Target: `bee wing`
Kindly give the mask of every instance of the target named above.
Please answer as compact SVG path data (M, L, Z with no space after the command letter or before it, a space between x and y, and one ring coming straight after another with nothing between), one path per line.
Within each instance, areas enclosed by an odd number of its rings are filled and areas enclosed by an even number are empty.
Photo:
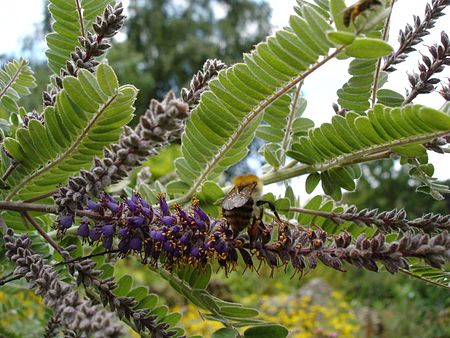
M238 208L244 205L250 199L251 195L256 187L256 183L247 186L240 190L235 186L224 198L222 205L223 209L227 210L231 210L235 208Z

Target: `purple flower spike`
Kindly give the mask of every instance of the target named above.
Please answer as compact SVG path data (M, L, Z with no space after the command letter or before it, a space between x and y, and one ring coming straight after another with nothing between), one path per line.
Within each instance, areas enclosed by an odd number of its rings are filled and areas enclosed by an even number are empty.
M106 224L101 227L101 233L106 237L113 237L115 233L115 226L112 224Z
M82 237L84 238L88 237L90 232L89 225L87 222L82 222L84 223L81 223L77 231L77 235Z
M142 246L142 242L141 238L137 237L132 237L130 241L129 242L129 247L131 250L140 251Z
M65 215L67 216L62 216L59 223L60 225L63 229L67 229L71 227L73 223L74 219L74 216L72 215Z

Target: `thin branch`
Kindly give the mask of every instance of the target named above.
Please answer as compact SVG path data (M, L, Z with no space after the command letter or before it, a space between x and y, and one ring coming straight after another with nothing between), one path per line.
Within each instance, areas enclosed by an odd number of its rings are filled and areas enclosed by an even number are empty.
M377 62L376 70L374 76L373 86L372 91L372 108L376 104L378 87L379 78L381 69L381 64L382 60L380 57ZM389 31L390 23L391 18L394 4L395 4L395 0L392 0L388 17L386 19L384 27L383 35L382 37L383 41L387 41Z
M7 178L11 175L15 168L20 164L17 160L13 159L9 165L7 169L1 178L1 182L2 181L6 183Z
M293 122L295 121L295 117L298 99L299 98L303 82L300 82L298 85L294 95L292 103L291 110L287 117L287 123L285 132L281 148L280 163L284 164L287 150L290 144L291 137L291 133Z
M0 286L5 285L8 283L12 282L13 281L21 279L21 278L25 276L22 275L16 275L8 279L4 279L0 280Z
M110 250L84 256L77 257L70 260L63 261L56 264L54 266L66 265L67 264L72 263L83 260L88 259L95 257L101 256L109 254L121 252L117 249L114 250Z
M31 198L24 201L24 202L29 203L30 203L41 200L46 198L51 197L59 190L57 189L50 191L44 194Z
M54 214L58 214L56 207L57 206L51 205L20 202L10 201L0 201L0 210L7 210L21 212L21 213L30 211L47 213ZM75 214L82 217L85 216L92 219L97 219L106 220L110 218L99 214L88 210L77 210Z
M63 258L65 257L65 253L59 245L46 233L44 229L43 230L35 220L28 212L24 212L23 214L25 218L38 232Z
M86 37L86 34L84 24L84 20L82 12L83 10L80 3L80 0L76 0L77 11L79 19L80 27L80 33L82 37Z

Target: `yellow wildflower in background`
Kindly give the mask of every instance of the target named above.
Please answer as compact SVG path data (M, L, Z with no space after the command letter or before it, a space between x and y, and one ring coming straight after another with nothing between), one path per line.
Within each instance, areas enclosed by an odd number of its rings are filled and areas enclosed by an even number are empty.
M274 296L261 296L256 299L254 295L250 295L239 300L245 305L254 307L260 310L260 318L268 322L278 323L287 327L290 333L289 337L296 338L350 338L357 337L359 330L359 326L350 306L339 292L332 292L326 304L313 304L312 298L308 295L297 297L284 293ZM210 337L212 333L222 327L220 323L204 319L196 306L190 304L184 307L176 307L171 310L184 313L179 326L183 327L188 335L201 335L205 337Z

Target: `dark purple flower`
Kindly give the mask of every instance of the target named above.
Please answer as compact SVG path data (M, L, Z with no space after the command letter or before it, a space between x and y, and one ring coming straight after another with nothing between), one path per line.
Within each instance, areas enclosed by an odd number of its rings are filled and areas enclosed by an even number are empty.
M89 230L89 237L92 241L96 241L100 239L101 235L101 233L96 229L94 228Z
M205 222L208 226L210 221L208 215L201 209L198 203L198 202L194 201L194 206L193 210L195 215L201 220Z
M106 237L113 237L115 233L115 226L112 224L106 224L101 227L101 233Z
M100 204L95 202L91 200L89 200L87 204L88 209L93 210L91 211L99 212L101 210L101 206Z
M159 194L158 197L160 208L161 212L163 216L169 216L170 214L170 210L165 198L163 194Z
M142 207L147 209L151 209L151 207L147 201L146 201L139 196L140 204L141 202Z
M128 227L122 227L124 228L120 228L118 232L120 236L123 236L121 237L125 236L128 231Z
M130 199L125 199L125 203L126 203L129 210L133 212L135 212L137 209L137 202L136 202L134 197L136 196L134 196Z
M152 230L150 233L150 237L155 240L158 241L163 241L167 239L168 238L164 235L163 231L157 230Z
M103 247L107 249L111 249L112 247L113 241L113 237L105 237L103 240Z
M180 219L190 225L191 219L187 214L181 207L181 206L177 204L175 207L179 216L180 216Z
M123 253L127 253L129 250L129 240L130 239L126 238L122 240L121 240L118 245L118 250Z
M133 225L138 227L142 226L145 222L145 218L140 216L133 216L128 218L129 223Z
M194 219L194 223L193 223L198 229L199 230L203 232L204 231L207 229L206 223L202 220L196 217Z
M88 237L90 233L89 224L86 222L82 222L79 227L77 231L77 235L82 237L84 238Z
M191 250L191 255L196 258L200 257L200 251L199 247L193 247Z
M147 217L151 223L152 219L153 221L153 209L151 207L147 207L143 206L141 210L143 215Z
M59 223L61 227L61 228L66 229L70 228L72 225L74 220L74 216L72 215L66 215L61 217Z
M161 223L162 223L167 226L173 225L176 224L177 220L176 217L172 216L162 216L160 219Z
M180 242L185 245L187 245L188 244L190 240L190 236L189 232L185 232L180 239Z
M132 237L129 242L129 247L131 250L140 251L142 246L142 242L141 238L137 237Z
M110 201L106 203L106 207L112 211L114 213L118 213L120 211L120 207L118 203L115 200L114 202Z

